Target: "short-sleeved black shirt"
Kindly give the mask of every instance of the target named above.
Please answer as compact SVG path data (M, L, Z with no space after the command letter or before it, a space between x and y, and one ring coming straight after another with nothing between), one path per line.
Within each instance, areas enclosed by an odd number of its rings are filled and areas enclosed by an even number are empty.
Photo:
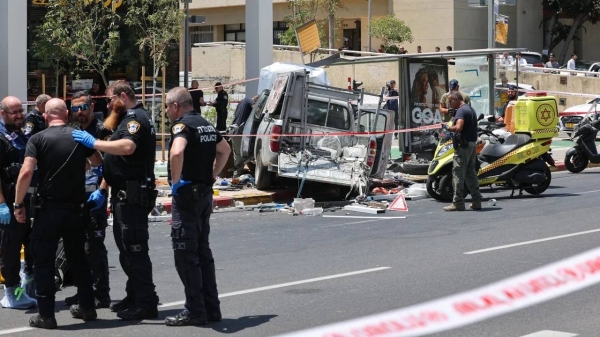
M192 98L193 104L193 108L198 112L200 112L200 99L203 98L203 91L198 89L188 89L190 90L190 94Z
M148 181L153 185L155 180L154 171L154 166L156 155L156 138L154 128L147 112L143 108L141 104L139 104L126 112L110 140L114 141L122 139L128 139L132 141L136 144L136 148L133 154L125 156L105 154L103 164L104 178L111 187L115 190L124 190L126 187L126 181L135 181L144 182Z
M232 123L237 125L240 126L245 122L246 122L252 110L252 107L255 103L253 99L251 98L246 97L239 103L234 114L234 118Z
M457 110L455 116L455 120L462 119L464 120L464 123L462 133L464 138L469 142L475 142L477 139L477 117L476 113L472 107L467 104L465 104L458 109Z
M26 114L23 126L22 131L26 138L30 139L29 138L37 133L46 129L45 121L42 114L34 108L34 110Z
M215 107L217 111L226 111L227 109L228 102L229 98L228 97L228 93L224 90L222 90L218 92L217 97L215 100Z
M184 151L184 160L181 177L180 179L202 184L212 185L213 181L213 165L216 155L216 146L223 138L220 133L215 127L195 111L190 111L174 122L171 128L171 140L169 146L169 153L175 138L184 138L188 141ZM169 180L171 180L170 161L168 167Z
M71 134L74 129L66 125L52 126L32 136L27 144L25 156L35 158L37 162L39 181L38 193L42 199L66 203L79 204L85 202L85 171L86 159L93 155L95 151L75 142ZM49 181L54 174L53 180Z

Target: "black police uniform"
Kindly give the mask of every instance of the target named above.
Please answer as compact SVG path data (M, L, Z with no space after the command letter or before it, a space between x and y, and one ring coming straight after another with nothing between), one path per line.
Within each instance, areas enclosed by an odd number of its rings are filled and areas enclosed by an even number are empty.
M156 154L155 147L156 142L154 128L141 103L126 112L110 140L129 139L137 145L133 154L124 156L105 154L103 164L104 178L111 187L111 205L114 216L113 223L113 229L115 241L119 250L121 266L128 277L126 288L127 295L125 299L111 307L113 311L119 311L119 317L126 319L136 319L140 315L146 318L156 317L158 300L152 276L152 265L148 252L149 248L148 215L154 206L156 195L154 191L155 184L154 167Z
M80 307L87 310L93 310L94 306L93 289L91 271L84 252L85 234L85 227L81 225L85 200L85 172L86 158L92 155L96 152L78 144L73 139L71 134L74 129L66 125L50 127L29 139L25 156L37 159L39 182L31 241L34 264L34 276L38 298L39 315L45 319L54 318L55 292L55 257L59 240L62 236L66 257L70 264L78 294Z
M24 122L22 129L23 134L28 140L32 136L41 131L45 130L47 127L44 119L42 113L34 109L32 111L26 114Z
M106 235L106 229L108 225L106 212L108 200L105 200L104 204L99 208L83 215L84 221L87 225L86 230L86 238L85 251L92 271L92 275L94 283L94 293L97 308L106 307L110 304L109 270L107 252L106 247L104 243ZM102 181L102 166L95 168L90 168L86 173L86 196L88 199L92 192L97 190ZM84 131L101 140L109 140L113 133L112 131L104 127L103 123L95 117ZM78 302L77 296L65 298L65 302L70 305Z
M226 131L226 124L228 112L227 110L228 100L228 93L224 90L219 91L215 100L215 107L217 115L217 130L222 131Z
M30 226L18 223L12 214L14 213L13 207L15 195L15 188L20 169L24 160L27 141L27 138L19 131L12 132L7 130L4 124L0 124L0 179L2 191L5 201L11 212L11 221L9 225L0 225L0 270L5 280L4 284L6 288L18 287L20 283L20 256L21 246L25 245L25 274L32 275L33 260L30 252L29 237L31 230ZM28 194L25 202L27 203L30 195Z
M207 121L195 111L190 111L174 122L171 131L170 151L174 139L181 137L188 141L184 151L184 161L181 176L182 180L191 181L191 184L180 187L177 196L173 196L172 211L172 229L171 233L176 269L185 288L186 301L185 306L191 317L203 320L217 320L221 317L216 280L214 259L209 244L210 227L209 223L213 202L212 192L213 174L213 165L216 155L216 145L223 139L220 133ZM170 162L168 172L171 181Z

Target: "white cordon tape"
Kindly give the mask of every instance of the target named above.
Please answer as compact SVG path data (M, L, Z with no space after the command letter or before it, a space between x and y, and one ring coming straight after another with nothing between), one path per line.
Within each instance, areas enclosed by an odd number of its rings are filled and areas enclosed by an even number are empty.
M361 337L384 336L388 337L421 336L457 328L503 314L511 312L550 300L590 286L600 282L600 249L596 249L480 288L444 298L393 311L298 332L280 335L284 337Z
M600 97L600 95L590 94L577 93L563 92L556 91L536 90L532 90L520 88L518 90L519 92L534 93L544 93L554 95L564 96L583 97L591 97L595 98ZM506 91L510 90L509 89L504 87L496 87L495 90Z

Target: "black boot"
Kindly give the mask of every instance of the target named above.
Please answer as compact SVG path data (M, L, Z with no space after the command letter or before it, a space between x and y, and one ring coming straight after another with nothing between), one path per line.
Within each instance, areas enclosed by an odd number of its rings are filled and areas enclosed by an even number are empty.
M29 323L30 327L34 327L44 329L56 329L57 327L57 322L55 318L54 317L50 318L44 318L37 314L38 315L31 316L29 320Z
M75 305L71 306L70 311L72 315L73 318L83 319L85 321L92 321L97 319L97 313L95 309L94 308L86 309L83 308L77 304L78 305Z
M216 312L214 313L208 313L207 316L207 321L215 322L220 321L222 320L222 316L220 312Z
M166 317L165 322L166 326L192 326L205 325L207 324L207 320L203 318L193 317L190 314L188 310L185 310L175 316Z
M128 309L133 306L134 306L135 302L133 298L128 297L127 295L125 298L118 302L110 305L110 310L114 312L120 312Z
M119 311L116 316L124 320L133 320L152 319L158 317L158 311L157 307L147 308L143 308L136 306L138 305L134 305L127 310Z
M96 298L95 301L95 307L96 309L109 308L111 305L111 299L109 298Z
M73 296L65 298L65 300L64 301L67 306L70 306L75 305L79 303L79 298L77 294L76 294Z

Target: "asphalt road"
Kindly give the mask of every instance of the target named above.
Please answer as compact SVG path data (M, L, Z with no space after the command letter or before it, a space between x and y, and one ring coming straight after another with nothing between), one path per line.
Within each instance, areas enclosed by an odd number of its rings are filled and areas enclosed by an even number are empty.
M44 332L44 336L187 336L191 335L220 336L227 334L238 336L271 336L382 312L424 302L482 286L597 247L600 240L600 232L591 233L474 254L464 253L482 249L598 229L600 185L600 169L590 169L576 175L566 172L554 172L551 188L541 197L508 198L510 192L484 190L484 196L497 199L497 206L491 207L486 202L484 211L444 213L442 204L429 199L408 201L409 213L388 212L377 219L355 218L295 217L283 213L229 212L214 214L211 235L224 320L204 327L169 328L163 325L164 316L177 314L182 309L183 289L174 267L169 237L170 229L167 223L152 223L150 242L155 281L162 305L159 319L140 322L123 322L107 309L99 310L99 321L86 323L71 318L66 305L57 303L59 330ZM539 305L484 321L464 328L442 333L435 336L532 336L536 337L597 336L600 329L600 294L598 285ZM0 335L39 336L41 332L27 328L28 315L21 311L2 309L0 317ZM124 295L125 277L119 265L113 240L109 238L112 296L115 301ZM56 294L59 301L75 293L72 286ZM541 331L570 332L542 335ZM347 211L326 214L345 216ZM352 216L373 216L352 212ZM404 219L390 219L394 216L408 216Z

